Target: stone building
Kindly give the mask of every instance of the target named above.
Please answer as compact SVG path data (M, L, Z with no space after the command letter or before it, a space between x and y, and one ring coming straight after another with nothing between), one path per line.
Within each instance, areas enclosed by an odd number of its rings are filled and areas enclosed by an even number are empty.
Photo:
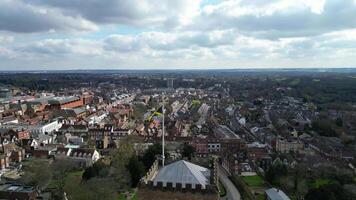
M160 168L157 160L153 165L145 177L142 178L137 195L138 199L153 200L159 199L162 200L168 200L172 199L177 200L215 200L219 199L218 186L217 169L214 161L210 169L208 169L192 163L183 160L179 160Z

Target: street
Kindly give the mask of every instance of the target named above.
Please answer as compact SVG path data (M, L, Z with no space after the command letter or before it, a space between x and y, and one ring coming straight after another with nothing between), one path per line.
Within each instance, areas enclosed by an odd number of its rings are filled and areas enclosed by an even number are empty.
M235 186L228 177L227 173L223 167L219 165L218 171L218 175L221 182L225 187L226 191L226 196L219 199L226 200L240 200L241 198L240 194L236 187Z

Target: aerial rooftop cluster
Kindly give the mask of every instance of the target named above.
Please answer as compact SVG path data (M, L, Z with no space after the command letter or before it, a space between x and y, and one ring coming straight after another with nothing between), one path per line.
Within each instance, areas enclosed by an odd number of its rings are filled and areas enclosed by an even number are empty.
M119 198L136 199L217 199L221 198L236 199L315 199L324 195L323 191L328 190L327 195L342 195L342 200L355 198L355 146L356 126L354 119L356 114L355 95L352 86L356 80L347 74L327 75L316 73L296 75L292 73L272 73L262 74L252 72L236 76L229 73L211 74L182 73L158 73L126 74L105 73L99 74L84 73L34 74L0 75L0 153L1 176L0 185L0 198L11 199L99 199L115 199ZM166 150L163 161L162 149Z

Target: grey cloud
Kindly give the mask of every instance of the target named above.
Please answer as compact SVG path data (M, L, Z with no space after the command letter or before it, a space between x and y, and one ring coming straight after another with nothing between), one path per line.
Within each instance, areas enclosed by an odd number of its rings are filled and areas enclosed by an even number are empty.
M77 31L86 31L94 29L95 25L85 21L86 20L61 15L59 12L52 10L37 8L27 5L19 1L3 0L5 1L0 1L0 30L7 31L23 33L41 32L45 32L53 30L59 31L63 30L68 31L76 30Z
M95 23L102 24L123 24L137 26L174 27L178 25L178 16L186 9L189 4L189 1L183 0L169 0L165 1L159 0L49 0L32 0L30 4L46 6L61 9L66 15L77 16L78 15ZM23 0L25 2L29 1Z
M82 15L83 17L96 22L102 22L111 23L116 21L116 19L120 19L122 21L128 21L132 19L138 19L143 14L138 12L138 8L134 1L126 1L108 0L102 1L104 0L49 0L51 1L45 0L34 0L30 2L38 5L45 5L63 9L68 14L74 15L77 14Z

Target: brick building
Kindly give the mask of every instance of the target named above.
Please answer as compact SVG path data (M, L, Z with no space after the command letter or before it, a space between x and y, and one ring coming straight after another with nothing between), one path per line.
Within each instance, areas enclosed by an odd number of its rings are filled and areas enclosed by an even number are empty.
M48 100L49 107L52 109L56 109L73 108L80 107L84 105L84 101L82 97L72 96L70 97L55 97L52 99Z
M231 130L228 127L221 125L214 130L215 136L216 137L220 139L220 153L222 164L223 167L231 174L236 174L240 173L241 169L241 163L245 160L246 154L246 144L244 140L243 140Z

